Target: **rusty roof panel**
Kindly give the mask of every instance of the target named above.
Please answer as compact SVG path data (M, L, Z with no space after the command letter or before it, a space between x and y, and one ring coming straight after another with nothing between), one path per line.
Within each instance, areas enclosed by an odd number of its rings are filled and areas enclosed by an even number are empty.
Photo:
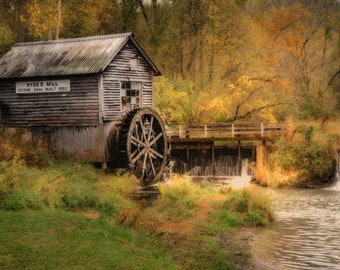
M157 75L158 70L139 45L137 41L133 38L132 33L124 33L118 34L80 38L51 41L24 43L16 43L0 60L0 78L20 78L54 76L92 74L103 71L129 39L135 44Z

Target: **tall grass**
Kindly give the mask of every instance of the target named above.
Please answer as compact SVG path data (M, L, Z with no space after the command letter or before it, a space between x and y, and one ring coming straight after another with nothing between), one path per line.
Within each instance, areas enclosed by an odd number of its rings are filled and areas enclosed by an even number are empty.
M24 133L18 129L10 135L2 128L0 134L0 208L7 210L34 209L59 209L75 211L81 211L89 209L94 209L107 218L117 219L125 212L133 212L130 210L138 208L138 204L133 201L129 198L138 184L137 179L129 174L116 175L103 172L95 169L92 165L70 160L56 159L44 145L38 143L34 146L28 142L25 142L23 138Z
M157 207L161 212L165 212L170 220L177 221L184 220L193 216L196 214L198 200L205 196L209 191L208 187L203 187L196 184L192 182L189 176L174 175L169 182L159 185L161 195L157 203Z
M157 202L156 208L161 212L166 213L166 220L177 221L182 221L190 218L196 215L201 209L199 209L199 200L206 200L205 207L211 208L207 214L212 216L212 223L206 227L214 230L221 231L227 230L233 227L255 227L268 225L273 219L273 213L271 207L271 198L270 191L265 190L261 187L253 186L241 189L224 189L222 193L219 189L211 186L204 186L193 183L188 176L176 176L172 179L170 183L164 184L160 186L161 196Z
M265 191L259 187L251 186L251 187L230 191L227 197L214 213L215 219L214 223L216 227L225 228L227 229L233 227L260 227L268 225L273 221L273 213L271 207L271 198L269 191Z
M91 209L95 209L102 215L109 218L117 218L125 208L136 208L139 206L128 198L133 192L137 185L137 181L134 177L127 174L120 176L107 174L98 171L90 165L76 162L66 162L60 161L51 166L41 169L33 167L28 167L18 161L14 160L10 162L6 161L0 162L0 208L8 210L31 209L60 209L76 211Z

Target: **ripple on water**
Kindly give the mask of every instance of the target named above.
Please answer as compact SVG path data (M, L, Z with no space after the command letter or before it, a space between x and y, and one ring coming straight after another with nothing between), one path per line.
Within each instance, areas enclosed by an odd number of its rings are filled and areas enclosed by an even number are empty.
M256 258L279 269L340 269L340 188L332 188L317 190L276 190L273 208L276 216L276 220L273 225L265 229L259 230L254 247L253 251Z

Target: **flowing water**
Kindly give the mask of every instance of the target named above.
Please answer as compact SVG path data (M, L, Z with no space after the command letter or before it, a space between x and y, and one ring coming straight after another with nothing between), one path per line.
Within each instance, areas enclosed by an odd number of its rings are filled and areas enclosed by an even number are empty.
M340 182L338 181L334 186L321 189L290 189L274 191L274 202L275 222L268 228L262 229L258 231L254 245L253 250L256 259L268 267L264 269L340 269Z

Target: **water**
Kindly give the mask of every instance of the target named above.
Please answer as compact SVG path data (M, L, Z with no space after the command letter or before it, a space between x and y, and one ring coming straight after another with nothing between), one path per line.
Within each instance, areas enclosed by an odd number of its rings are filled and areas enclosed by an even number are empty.
M258 260L268 266L267 269L340 269L340 183L338 182L335 186L322 189L298 189L280 190L274 191L274 203L275 221L272 226L258 231L253 249L253 253Z

